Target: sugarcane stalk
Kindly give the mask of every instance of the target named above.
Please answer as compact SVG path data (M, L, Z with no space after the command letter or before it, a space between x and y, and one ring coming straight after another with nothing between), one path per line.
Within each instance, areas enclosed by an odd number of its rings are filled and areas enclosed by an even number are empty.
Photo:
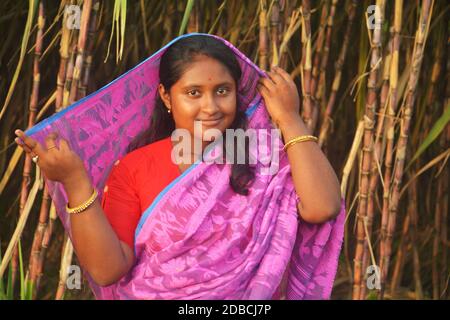
M383 187L383 197L382 214L380 230L380 238L379 254L380 260L379 262L381 270L384 264L382 258L384 255L384 248L386 239L388 219L388 205L391 181L394 141L394 133L396 120L395 118L398 102L398 80L400 35L402 24L402 20L403 0L396 0L394 15L394 22L392 40L392 54L391 58L389 82L390 87L389 100L387 111L386 128L386 146L384 164ZM381 286L383 291L385 277L381 271Z
M354 262L354 273L355 273L352 298L356 300L365 299L364 294L363 286L365 286L362 267L365 242L370 241L365 235L364 224L367 218L367 204L369 195L370 173L370 167L372 159L373 149L373 132L375 121L375 112L377 108L377 96L376 87L378 79L378 71L381 59L380 53L381 43L381 28L378 27L373 29L373 34L371 44L372 49L370 65L370 70L367 87L368 91L365 108L364 121L364 133L361 164L360 177L359 200L357 212L357 239ZM377 20L383 22L385 2L384 0L377 0L376 4L379 9Z
M259 56L258 64L259 68L263 70L267 70L268 62L268 51L269 53L268 47L267 12L267 5L266 0L260 0L259 5L259 48L258 52Z
M448 225L446 221L448 222L449 202L449 168L447 165L443 170L442 176L439 183L441 186L443 197L440 198L440 203L439 208L442 216L440 220L445 222L441 224L439 231L440 235L441 245L443 246L441 260L440 280L441 280L439 287L440 287L439 299L443 299L445 293L448 289L449 282L448 263L448 250L445 249L450 247L450 243L448 239ZM441 146L448 149L450 146L450 124L448 123L445 131L442 135L440 140ZM450 99L446 98L446 106L448 107L450 104Z
M393 26L391 29L391 36L388 43L387 53L384 59L382 83L380 97L379 109L377 111L378 116L377 116L374 147L370 172L369 194L367 206L367 215L369 238L372 235L373 221L375 213L375 197L379 179L382 174L381 164L383 163L385 144L386 140L384 134L386 118L386 103L390 101L396 104L396 99L392 100L388 99L390 88L390 82L391 68L394 68L393 85L396 86L396 81L398 70L398 59L392 62L397 64L397 65L391 67L394 37L398 37L401 27L401 20L403 1L404 0L396 1L393 16ZM363 251L363 271L367 266L368 261L367 246L365 243ZM364 291L365 287L361 289ZM392 91L396 90L395 87Z
M287 47L282 47L283 42L287 32L289 32L290 28L291 25L295 25L292 20L295 13L294 14L295 3L292 1L281 0L282 6L282 13L281 13L284 18L284 27L281 23L280 26L280 34L283 33L283 40L281 45L280 46L280 58L279 65L281 68L286 70L288 67L287 51Z
M45 184L42 199L39 216L38 224L35 231L31 248L31 251L29 263L29 268L30 280L33 285L34 290L33 295L33 299L35 299L39 288L37 281L38 276L42 271L42 262L40 258L42 249L42 242L46 228L47 228L48 220L49 209L51 200L49 196L48 191L47 184Z
M80 23L80 29L78 37L77 50L77 54L76 58L73 72L69 98L69 103L72 104L76 101L78 86L78 84L81 78L81 71L83 70L83 66L85 54L85 48L88 31L91 12L92 6L92 0L84 0Z
M343 44L340 51L338 59L335 66L335 74L330 95L325 112L323 116L323 121L320 128L319 133L319 139L318 143L321 148L326 141L330 127L333 121L331 115L333 111L334 105L336 100L337 92L339 89L341 83L342 69L347 55L347 51L350 39L351 32L353 27L353 23L356 11L357 1L352 1L349 8L348 22L346 28L343 41Z
M40 74L39 67L39 60L41 56L42 50L43 29L45 25L44 9L41 1L39 7L38 30L37 34L36 41L34 56L34 71L35 77L33 87L32 101L30 104L30 118L32 118L29 124L29 127L33 126L35 120L37 109L36 107L38 99ZM29 262L29 266L30 278L31 282L34 282L35 278L34 268L33 267L35 258L34 253L37 249L38 239L40 233L43 229L42 226L41 221L44 220L42 216L41 218L43 202L41 205L41 212L38 225L33 241ZM44 186L44 198L46 191L46 186ZM35 296L36 289L32 295Z
M312 72L311 87L311 93L314 98L316 93L319 72L320 62L322 56L325 36L325 32L327 24L327 17L330 5L330 0L325 0L322 6L321 15L318 31L318 35L314 55Z
M312 66L311 23L311 5L310 0L302 0L301 17L302 15L302 29L301 36L302 48L301 73L301 87L303 96L302 107L302 117L305 124L309 129L310 132L313 132L313 105L311 97L311 76Z
M70 238L66 232L63 248L63 252L61 260L59 275L59 279L58 286L55 298L55 300L60 300L64 299L64 295L68 276L68 267L72 264L73 253L74 249Z
M145 4L144 0L140 0L140 7L142 23L142 26L144 34L144 38L145 50L148 51L150 50L150 44L147 27L147 21L145 9ZM94 7L93 18L92 16L94 22L95 20L94 16L95 17L98 10L99 1L95 2L97 3ZM96 27L95 26L92 28L89 29L91 30ZM95 9L96 7L97 5L97 9Z
M98 13L100 5L100 1L96 0L93 5L92 10L88 35L87 42L86 56L86 60L84 64L84 69L82 73L82 80L80 83L78 90L77 99L80 99L85 96L88 84L93 57L93 51L95 42L95 38L94 38L96 30L97 20Z
M31 128L35 122L37 114L37 108L39 96L40 74L39 60L42 52L43 35L43 31L45 24L44 9L42 1L39 4L37 29L33 65L33 82L31 96L29 106L29 115L27 128ZM31 179L30 175L33 166L32 165L31 157L29 154L25 154L25 161L23 169L20 200L19 211L19 216L22 215L24 208L28 198L28 189ZM12 260L12 277L13 289L17 273L17 265L18 253L17 246L14 250Z
M387 106L390 100L390 82L391 64L393 48L394 26L390 29L390 36L383 65L383 73L380 94L380 100L379 109L377 113L377 118L376 122L377 128L375 134L374 158L372 162L371 176L371 180L373 180L373 186L371 182L371 190L375 191L377 187L379 175L381 176L381 168L380 168L384 158L384 152L386 144L385 133L387 114ZM395 15L399 14L399 10L394 10L394 25L395 23ZM372 202L369 203L369 207L373 207ZM397 6L402 5L400 2ZM371 212L369 209L369 215ZM398 58L396 62L398 63Z
M283 39L280 46L280 52L279 56L284 57L282 56L286 56L288 44L293 35L299 27L301 22L300 18L299 20L300 14L300 10L294 10L289 20L291 22L290 23L283 36ZM280 64L282 63L280 60Z
M66 71L65 81L63 87L63 96L61 109L66 107L70 104L69 99L70 94L70 90L72 82L74 69L74 62L76 54L76 41L78 33L78 31L77 31L72 34L73 37L71 41L70 48L70 53L67 64Z
M441 223L441 202L437 200L437 204L435 209L434 218L434 233L433 237L432 258L432 295L434 300L439 299L440 293L440 272L439 268L438 263L440 244L440 237L439 232ZM439 183L437 189L437 195L436 199L441 199L443 195L442 192L442 183Z
M426 95L424 108L423 109L424 114L423 125L416 125L415 131L413 136L418 137L419 141L423 141L430 131L426 129L431 128L432 122L433 108L435 105L438 82L442 72L441 68L443 48L444 41L442 35L444 34L440 28L436 43L434 54L434 60L430 80L430 84ZM443 183L442 179L439 179L437 184L436 199L438 199L435 207L434 220L434 229L432 255L432 264L431 268L432 282L432 295L433 299L438 300L440 296L440 289L442 280L438 264L439 255L441 244L439 230L446 220L441 220L442 211L441 206L442 202L438 200L446 196L443 193ZM440 142L440 146L445 148L445 144L441 144L445 139L445 134L442 134Z
M45 257L49 244L51 240L55 225L58 218L55 207L53 202L50 202L50 212L48 222L43 232L43 236L41 245L41 249L35 265L36 269L36 287L40 289L40 281L42 277L43 273L43 268Z
M415 180L408 189L409 193L409 201L411 210L407 211L410 216L411 225L410 230L410 236L412 248L413 258L413 274L415 286L416 299L420 300L423 299L423 292L421 279L420 272L420 261L418 248L417 244L418 236L417 238L418 228L418 219L417 210L418 206L417 199L417 180Z
M317 89L315 89L314 96L316 103L318 107L316 110L322 108L323 99L325 95L326 79L326 72L331 44L332 29L333 29L335 13L336 13L336 7L339 0L332 0L331 6L328 17L326 29L325 40L319 68L319 79L317 85Z
M449 221L448 217L449 205L449 182L450 170L448 166L445 166L442 179L444 197L440 198L441 202L440 208L442 213L442 221ZM441 270L441 283L440 287L442 288L439 299L442 299L446 291L448 292L449 288L448 259L448 250L443 250ZM448 238L448 225L444 222L440 227L441 241L444 246L450 247L450 242ZM450 148L450 123L447 123L446 127L440 141L441 145L445 148ZM450 105L450 81L447 81L445 90L444 106L449 107ZM450 61L447 50L446 69L447 70L446 79L450 79ZM449 29L445 29L447 39L449 35ZM447 49L450 44L447 41Z
M392 239L396 224L396 218L397 210L400 199L400 188L403 175L404 164L406 155L409 129L415 101L417 85L422 63L424 50L429 29L434 4L434 0L423 0L422 3L419 21L419 25L416 32L414 47L412 56L411 67L408 82L403 113L401 120L400 131L395 158L394 175L392 195L389 199L389 214L386 238L384 250L384 255L382 258L383 264L381 268L382 274L382 278L386 277L389 267L392 243ZM384 287L380 291L381 298L383 297Z
M391 280L390 291L391 296L395 299L398 287L402 279L403 271L404 266L406 258L406 242L409 236L410 216L408 213L403 221L402 232L396 255L396 260ZM410 207L411 205L409 202L408 206ZM410 210L410 208L407 209Z
M440 174L437 184L436 199L436 203L434 215L433 238L432 257L432 296L434 300L441 299L447 286L446 281L448 271L447 264L447 258L448 250L445 248L447 243L448 205L448 166L446 166ZM450 124L448 124L442 133L439 142L440 147L445 150L449 148L450 134ZM439 261L441 261L442 265L441 267Z
M422 129L432 128L432 117L433 113L432 110L429 112L424 112L428 109L432 109L436 100L436 94L439 79L440 80L442 66L441 68L443 53L443 48L444 40L441 32L436 41L436 45L432 46L436 49L433 54L433 65L431 71L430 84L427 91L425 99L425 108L421 108L425 114L424 113L423 125L416 126L415 131L413 135L415 137L419 136L419 140L423 141L430 131ZM446 79L441 79L444 81Z
M69 51L71 35L71 30L67 26L67 17L65 14L62 22L63 26L61 31L60 50L59 49L60 56L60 61L59 68L57 76L57 90L55 108L56 106L56 112L58 112L62 109L63 105L64 93L64 85L66 78L66 70L68 62L69 56Z
M272 6L270 14L270 27L271 41L272 45L271 46L272 52L271 65L278 65L279 63L278 49L280 46L280 37L279 33L280 19L280 11L279 2L278 0L274 0Z
M358 124L349 154L348 158L344 166L341 182L341 193L342 197L347 199L348 182L350 174L354 174L354 170L352 170L356 158L361 145L364 131L364 121L360 120ZM351 270L348 251L349 251L348 246L349 239L348 232L348 225L349 224L345 223L344 234L344 253L346 258L348 273L352 283L353 283L352 270ZM353 205L348 209L349 213L353 206Z
M382 170L381 165L383 160L385 143L384 128L386 113L386 102L388 101L390 64L391 59L392 37L390 38L388 48L388 52L384 59L383 73L382 86L380 94L380 102L377 114L374 147L370 172L369 194L367 206L367 219L369 238L372 236L373 223L375 212L375 199L379 178L382 174ZM363 270L367 269L368 259L368 255L367 246L365 243L363 254ZM364 286L362 290L366 290Z

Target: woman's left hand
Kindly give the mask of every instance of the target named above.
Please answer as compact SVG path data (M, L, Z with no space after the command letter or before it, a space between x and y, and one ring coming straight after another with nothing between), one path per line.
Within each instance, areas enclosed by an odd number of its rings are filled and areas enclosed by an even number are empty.
M272 119L278 127L285 122L296 118L300 118L299 113L299 95L295 84L290 75L286 71L274 65L269 73L267 72L268 78L262 77L258 80L258 84L257 86L258 90L264 99L267 109Z

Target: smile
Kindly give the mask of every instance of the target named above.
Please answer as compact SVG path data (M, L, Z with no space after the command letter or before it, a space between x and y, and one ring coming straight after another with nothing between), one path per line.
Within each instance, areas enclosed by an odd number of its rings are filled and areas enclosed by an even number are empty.
M210 126L214 126L218 124L222 121L223 117L215 119L197 120L200 121L201 121L203 125Z

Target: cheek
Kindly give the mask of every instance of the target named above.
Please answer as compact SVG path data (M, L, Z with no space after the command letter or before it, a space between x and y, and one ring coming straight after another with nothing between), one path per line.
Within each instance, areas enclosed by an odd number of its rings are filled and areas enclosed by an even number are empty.
M237 102L235 98L233 99L231 99L226 103L223 111L227 119L228 125L230 125L233 121L237 112Z
M227 100L226 107L226 113L229 114L234 114L236 111L237 106L237 102L235 98L233 98L228 101Z
M195 103L183 101L184 100L179 100L174 107L175 111L174 112L174 118L177 123L183 124L183 127L187 127L188 124L194 121L194 120L197 116L199 108L197 107Z

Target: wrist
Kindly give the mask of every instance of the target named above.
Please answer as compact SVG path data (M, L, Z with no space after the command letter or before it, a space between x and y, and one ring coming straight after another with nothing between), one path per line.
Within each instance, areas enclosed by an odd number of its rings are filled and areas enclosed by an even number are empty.
M69 175L62 181L61 182L66 190L68 192L72 190L80 189L80 187L86 186L90 186L91 183L88 175L85 171L81 171L79 172L75 172Z
M74 208L86 202L86 200L90 198L93 192L93 186L87 173L86 172L80 173L70 175L63 183L64 188L68 198L68 202L67 204L69 208Z
M284 120L280 122L280 129L285 142L295 137L302 135L311 135L310 131L304 123L300 115L296 115L289 117Z

